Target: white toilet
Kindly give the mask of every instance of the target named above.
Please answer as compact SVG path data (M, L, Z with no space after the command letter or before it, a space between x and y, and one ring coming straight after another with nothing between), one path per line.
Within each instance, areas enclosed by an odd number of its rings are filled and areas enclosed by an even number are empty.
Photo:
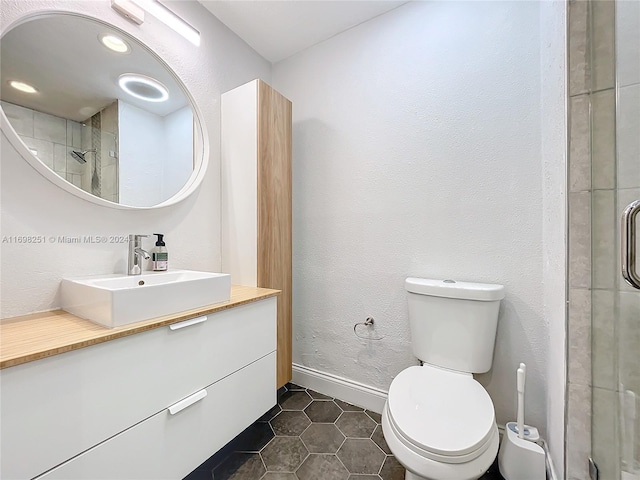
M406 480L476 480L485 473L497 456L499 439L492 400L481 384L474 379L472 373L485 373L491 369L500 301L504 296L504 287L500 285L408 278L404 283L408 293L409 316L413 353L424 365L409 367L398 374L392 382L382 416L383 433L391 451L406 470Z

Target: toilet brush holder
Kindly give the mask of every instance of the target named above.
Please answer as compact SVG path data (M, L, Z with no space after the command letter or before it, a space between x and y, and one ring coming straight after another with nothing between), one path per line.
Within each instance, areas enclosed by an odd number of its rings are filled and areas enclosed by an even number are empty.
M498 457L499 471L506 480L545 480L546 476L545 453L542 447L530 440L518 437L516 422L509 422L506 426L505 432L503 436ZM529 427L525 427L526 432Z

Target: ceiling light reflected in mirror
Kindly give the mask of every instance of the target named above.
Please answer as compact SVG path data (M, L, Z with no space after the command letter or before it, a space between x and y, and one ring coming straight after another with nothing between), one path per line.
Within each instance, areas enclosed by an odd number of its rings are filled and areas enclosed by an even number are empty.
M24 82L13 80L9 82L9 85L15 89L20 91L24 93L27 93L31 94L39 92L36 88L29 84Z
M139 99L151 102L165 102L169 97L169 93L166 87L156 80L147 76L135 74L124 74L119 77L118 83L121 88L130 95Z
M117 53L130 53L131 49L127 42L119 37L112 34L103 34L99 36L100 42L107 48Z

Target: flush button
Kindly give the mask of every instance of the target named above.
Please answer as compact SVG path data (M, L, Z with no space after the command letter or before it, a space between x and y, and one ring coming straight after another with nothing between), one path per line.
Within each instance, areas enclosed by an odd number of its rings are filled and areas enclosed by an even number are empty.
M443 283L456 283L456 281L449 279L445 280L444 279Z

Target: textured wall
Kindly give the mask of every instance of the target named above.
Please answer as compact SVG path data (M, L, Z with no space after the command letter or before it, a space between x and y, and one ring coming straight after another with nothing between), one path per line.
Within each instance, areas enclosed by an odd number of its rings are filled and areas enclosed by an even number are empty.
M384 389L399 371L416 362L410 350L404 277L415 276L501 283L507 287L501 310L493 371L479 377L492 396L500 424L515 417L515 370L520 361L528 363L527 420L546 430L548 325L543 316L543 237L541 133L541 71L538 3L532 2L416 2L405 5L317 45L274 66L273 85L294 103L294 362ZM374 316L381 341L363 341L354 337L352 327L369 315Z
M2 0L1 21L4 28L24 14L50 9L80 12L108 21L134 35L153 48L175 71L191 92L203 115L210 141L209 168L199 189L188 199L174 206L152 211L121 211L90 204L58 188L39 174L16 152L3 135L1 146L1 235L106 235L165 232L171 267L211 270L220 269L220 166L219 162L220 142L220 94L257 77L270 81L271 66L196 2L167 2L169 6L202 33L202 44L198 49L149 15L140 27L127 21L110 8L110 2ZM1 316L6 317L59 307L58 286L63 276L125 272L127 244L51 244L27 246L1 244ZM145 245L153 246L151 239Z

